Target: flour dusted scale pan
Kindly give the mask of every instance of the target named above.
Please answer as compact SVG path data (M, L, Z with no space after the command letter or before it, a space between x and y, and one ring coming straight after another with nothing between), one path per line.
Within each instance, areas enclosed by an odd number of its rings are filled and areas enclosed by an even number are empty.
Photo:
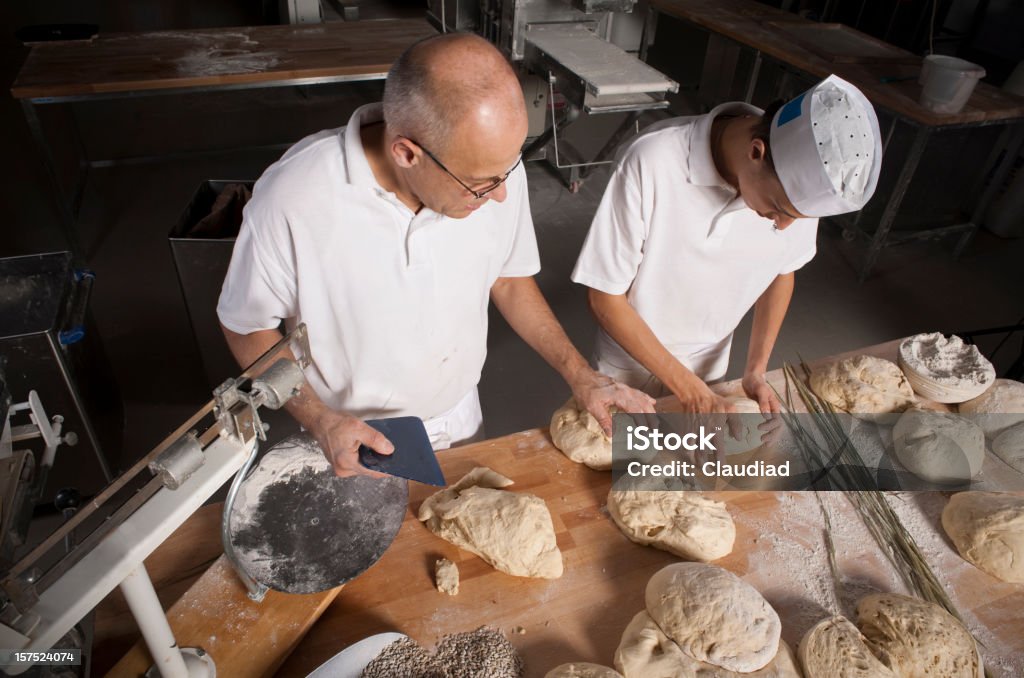
M315 439L306 431L288 438L271 448L256 467L230 494L225 509L225 546L236 567L253 580L257 588L300 594L325 591L350 581L373 565L392 543L405 516L408 499L407 480L396 477L375 478L367 476L337 477Z

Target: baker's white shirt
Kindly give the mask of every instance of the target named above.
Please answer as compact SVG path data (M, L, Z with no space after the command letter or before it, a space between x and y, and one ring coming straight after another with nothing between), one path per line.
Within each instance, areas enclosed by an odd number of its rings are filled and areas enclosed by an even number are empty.
M727 370L733 332L743 316L777 276L798 269L814 257L817 219L798 219L782 231L774 231L772 221L758 216L717 172L711 155L710 138L712 122L717 115L761 114L761 110L739 102L720 105L706 115L670 119L653 125L618 153L615 168L572 275L574 281L609 294L624 294L663 345L700 378L710 381L723 377ZM600 370L642 389L652 376L602 329L598 333L594 356Z
M507 181L508 198L502 203L489 201L465 219L450 219L423 207L417 215L377 183L364 153L359 127L382 120L381 106L377 103L357 109L346 127L317 133L297 143L257 181L248 204L217 309L222 324L240 334L279 327L282 318L289 329L301 321L307 324L312 360L305 377L327 406L365 418L416 415L454 443L479 429L479 401L475 392L485 358L490 288L498 277L531 276L540 268L524 169L520 166ZM467 408L476 408L476 418L466 416Z

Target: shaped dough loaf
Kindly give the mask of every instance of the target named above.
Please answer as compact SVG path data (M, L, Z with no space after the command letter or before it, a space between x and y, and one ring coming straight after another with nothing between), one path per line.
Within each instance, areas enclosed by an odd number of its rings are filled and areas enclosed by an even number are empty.
M1004 462L1019 472L1024 474L1024 422L1003 430L991 443L992 452Z
M543 500L535 496L495 489L510 486L514 482L488 468L479 467L472 470L455 484L427 498L420 508L418 517L435 534L455 545L479 556L498 570L517 576L554 579L563 574L562 556L556 544L551 516Z
M615 665L625 678L802 678L792 651L785 642L780 641L776 655L765 667L753 672L739 673L696 660L683 652L677 644L667 637L648 612L644 611L637 614L626 628L615 654Z
M873 654L864 637L853 623L844 617L838 616L820 622L805 633L798 646L798 655L807 678L899 678Z
M981 678L984 674L982 662L974 639L963 625L939 605L904 595L889 593L868 595L857 603L857 625L875 654L901 678L924 676L931 678Z
M543 678L623 678L620 673L610 668L597 664L581 662L575 662L573 663L563 664L549 671Z
M986 492L962 492L952 496L942 512L942 525L962 557L982 570L1003 581L1024 584L1024 494L1017 494Z
M894 362L866 355L860 355L824 366L813 371L809 380L811 388L817 395L838 409L857 415L901 412L914 403L915 398L913 390L900 368Z
M554 445L570 459L578 463L582 463L596 470L607 470L612 468L612 441L604 433L597 421L590 412L579 408L575 400L572 398L553 414L550 426L550 432ZM612 408L612 414L618 410Z
M616 525L630 540L643 545L650 545L689 560L710 561L723 557L732 551L736 534L735 525L724 503L708 499L698 492L686 491L643 491L627 490L619 491L612 489L608 497L608 510Z
M1024 425L1024 383L1008 379L996 379L992 386L979 396L958 406L959 413L965 415L982 428L988 438L994 438L1011 426Z
M726 569L701 563L676 563L661 569L648 582L645 594L646 608L663 633L675 642L685 654L695 659L732 671L748 673L765 667L778 652L782 624L776 612L757 590Z
M981 471L985 455L985 438L981 428L967 419L955 414L921 410L916 408L906 411L898 420L892 431L895 456L908 471L929 482L943 484L957 484L967 482Z

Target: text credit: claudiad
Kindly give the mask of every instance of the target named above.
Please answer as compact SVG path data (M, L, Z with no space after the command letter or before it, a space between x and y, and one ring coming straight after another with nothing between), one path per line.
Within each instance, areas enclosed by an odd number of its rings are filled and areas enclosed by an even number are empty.
M789 460L773 463L758 461L741 464L733 464L726 461L714 460L699 462L678 459L660 463L654 463L633 459L626 464L626 473L632 477L682 477L691 478L699 475L719 477L786 477L790 475ZM626 426L626 451L629 458L636 452L693 452L714 453L718 451L713 438L722 431L719 427L710 432L703 425L697 431L684 433L671 432L665 433L652 426Z

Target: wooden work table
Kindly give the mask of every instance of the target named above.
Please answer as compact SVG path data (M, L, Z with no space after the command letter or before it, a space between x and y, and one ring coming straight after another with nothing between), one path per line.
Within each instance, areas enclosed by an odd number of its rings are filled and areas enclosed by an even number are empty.
M707 56L701 84L712 101L702 101L709 106L718 104L723 91L714 92L717 80L731 81L739 48L753 51L754 59L746 87L746 102L752 101L763 60L775 62L819 80L833 73L857 86L876 107L890 113L891 121L882 132L886 152L900 122L910 129L913 139L908 150L893 157L886 156L880 193L886 201L876 224L864 229L860 224L863 211L843 223L844 235L869 241L858 276L865 280L886 245L947 235L959 236L952 255L956 258L968 245L1024 143L1024 99L980 81L962 111L951 114L936 113L918 103L922 88L917 81L921 66L921 57L840 24L817 23L752 0L651 0L642 54L646 54L648 44L656 41L656 28L659 15L674 17L724 39L709 43L708 56L713 44L724 45L732 60L723 66ZM964 219L891 235L903 200L933 135L952 129L998 125L1003 129L988 159L969 180L975 187L965 189Z
M437 32L424 20L405 19L294 25L281 25L100 35L88 40L37 43L32 45L10 91L19 100L53 187L69 248L78 260L86 255L75 228L89 168L126 163L126 158L101 160L87 157L85 141L79 137L72 104L107 99L245 89L319 85L384 79L393 62L410 45ZM70 128L72 142L59 152L50 145L37 106L63 104L73 119ZM78 168L66 188L59 155L73 148ZM143 156L135 161L150 161L157 158Z
M192 603L179 601L170 615L180 644L204 643L227 674L243 647L263 652L268 645L281 644L279 655L293 649L278 669L248 675L303 676L349 645L369 635L386 631L400 631L430 647L445 635L489 625L503 630L523 656L529 677L539 677L562 661L589 661L610 665L621 635L633 615L644 608L644 587L653 572L679 559L665 552L629 542L608 517L605 503L612 475L573 463L554 448L545 429L535 429L438 454L449 483L478 465L486 465L516 481L509 489L543 497L551 513L566 571L558 580L521 579L498 572L477 557L460 550L430 533L414 516L422 501L437 488L410 484L410 511L393 545L369 571L344 587L327 606L322 598L308 600L309 614L290 623L309 630L301 640L255 637L244 622L220 613L222 631L210 632L209 623L185 619L180 613ZM710 494L726 503L738 526L734 552L716 562L757 587L781 615L784 640L794 645L810 625L836 612L846 612L855 599L873 590L905 590L843 495L829 492L822 500L831 517L838 564L845 583L836 594L828 568L821 510L815 493L723 492ZM997 677L1024 670L1024 587L1000 582L960 559L936 524L947 492L894 494L892 501L970 627L984 644L983 653ZM457 562L461 577L460 593L452 598L434 589L433 564L441 556ZM166 544L152 558L151 570L168 571L160 562L173 561L175 568L185 568L180 544ZM855 352L894 358L896 341ZM138 647L120 666L145 667L146 653ZM214 510L196 517L212 535L218 528ZM283 615L280 606L298 606L297 597L283 596L266 616ZM715 387L730 395L740 390L737 382ZM781 389L784 384L777 370L769 378ZM670 411L675 403L669 398L659 404ZM110 675L138 675L121 669ZM307 621L325 607L317 622ZM204 557L198 548L192 559ZM111 618L101 608L100 619Z
M684 20L748 46L768 56L819 78L835 74L856 85L872 103L924 125L943 126L1024 118L1024 99L982 82L978 84L965 108L957 114L940 114L927 109L918 102L921 89L916 77L920 70L921 58L907 51L892 46L893 60L880 59L864 62L833 60L802 44L784 29L793 25L817 26L826 31L828 24L819 24L782 10L750 0L651 0L651 7L664 14ZM873 38L848 29L870 42Z
M300 84L304 81L338 81L383 78L398 54L415 41L437 32L424 20L393 20L365 22L332 22L313 25L281 25L102 35L89 40L34 44L10 90L16 99L52 99L169 90L248 85L266 86L273 83Z

